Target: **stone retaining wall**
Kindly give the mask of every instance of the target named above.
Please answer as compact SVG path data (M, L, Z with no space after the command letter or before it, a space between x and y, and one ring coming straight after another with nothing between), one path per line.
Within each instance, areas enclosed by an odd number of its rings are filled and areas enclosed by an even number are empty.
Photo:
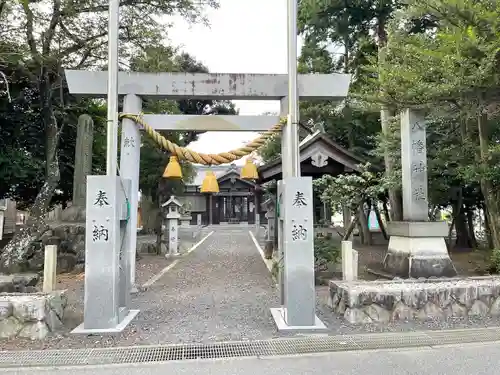
M43 234L39 241L33 243L30 247L28 255L27 264L21 268L32 271L42 271L44 262L44 249L47 244L53 244L54 240L58 243L57 268L58 273L72 272L76 269L83 272L85 260L85 223L49 223L50 229Z
M47 244L53 244L55 240L58 244L57 267L57 273L80 272L84 271L85 261L85 223L63 223L51 222L47 231L41 236L40 240L33 243L30 247L27 258L26 264L21 265L20 269L24 271L33 271L38 272L43 270L44 260L44 249ZM188 228L179 228L179 237L181 250L191 248L195 242L199 241L201 230L195 226ZM148 236L143 236L139 235L137 239L137 253L156 253L156 236L152 235Z
M349 322L353 324L361 324L375 322L386 322L398 320L412 320L445 319L451 317L482 316L500 316L500 277L488 277L462 278L417 279L382 281L355 281L351 282L331 280L329 286L329 299L328 304L336 314L340 314Z
M31 294L5 293L0 293L0 338L7 339L17 337L26 338L34 340L45 338L49 333L61 328L63 324L64 312L67 302L66 291L56 291L51 293L35 293Z

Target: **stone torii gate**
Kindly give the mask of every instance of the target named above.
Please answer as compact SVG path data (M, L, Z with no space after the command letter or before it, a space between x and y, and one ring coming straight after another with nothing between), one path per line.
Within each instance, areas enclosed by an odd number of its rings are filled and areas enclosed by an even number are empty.
M129 119L123 119L121 129L120 177L106 176L89 176L87 191L85 305L84 323L76 329L76 333L119 332L134 318L138 311L129 309L129 292L136 292L135 281L136 231L138 200L141 133L138 125ZM128 114L139 114L142 110L142 99L147 98L176 100L188 98L198 100L279 100L281 104L281 115L287 115L288 76L283 74L149 73L119 72L118 83L118 95L124 97L123 111ZM283 185L282 199L289 198L281 207L282 226L284 262L281 285L283 300L282 311L289 311L279 317L273 312L278 328L321 328L322 324L315 315L314 266L313 239L313 219L312 204L304 206L307 200L312 200L312 184L310 179L295 177ZM266 131L280 121L280 116L217 116L152 114L143 114L143 121L156 130L185 131ZM342 99L347 96L350 82L350 74L311 74L298 76L298 97L310 100L329 100ZM107 72L66 70L65 74L70 94L81 97L105 98L107 93ZM285 210L290 214L287 220L284 215ZM107 204L103 206L103 193ZM123 207L127 200L129 207Z

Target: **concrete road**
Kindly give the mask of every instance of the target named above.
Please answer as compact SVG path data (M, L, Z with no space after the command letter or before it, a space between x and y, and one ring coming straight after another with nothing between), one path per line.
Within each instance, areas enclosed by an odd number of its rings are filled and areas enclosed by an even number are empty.
M484 344L478 344L397 350L363 351L280 357L254 358L245 358L225 360L210 360L184 361L149 364L77 367L8 369L0 370L0 374L19 375L64 375L68 374L77 375L199 375L305 375L311 374L352 375L468 375L496 375L500 373L500 342Z

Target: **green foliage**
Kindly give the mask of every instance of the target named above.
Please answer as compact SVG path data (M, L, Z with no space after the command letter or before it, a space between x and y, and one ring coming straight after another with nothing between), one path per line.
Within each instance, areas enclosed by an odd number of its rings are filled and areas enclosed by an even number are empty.
M0 63L3 67L3 71L9 78L9 87L12 100L10 103L5 91L0 98L0 120L2 124L0 128L0 178L2 182L0 189L0 198L8 197L16 200L19 208L24 208L33 202L44 181L46 145L44 139L45 131L40 104L40 96L37 84L33 82L27 61L19 59L13 62L9 60L14 55L20 56L21 49L15 46L5 44L0 46ZM59 158L61 178L56 195L52 199L51 204L64 203L70 200L73 189L73 176L75 160L76 127L78 116L83 113L88 113L94 120L94 138L93 171L98 174L104 169L105 141L105 107L98 101L76 99L63 90L60 97L54 102L55 117L60 126Z
M378 199L380 195L385 193L384 179L378 173L371 170L368 162L366 165L361 165L361 173L342 174L335 177L328 175L324 175L319 179L313 181L313 185L316 192L320 194L322 201L340 212L343 205L350 206L352 210L356 210L361 203L366 201Z
M0 33L3 41L0 45L0 64L8 79L13 101L9 103L4 91L0 99L0 119L2 123L0 130L0 177L2 181L0 197L13 197L21 207L32 203L41 187L50 178L50 189L46 190L47 196L38 202L65 203L71 199L74 164L74 152L77 119L80 114L88 112L94 119L94 138L93 173L102 173L104 168L105 140L105 109L101 101L77 100L68 94L62 69L105 69L107 53L108 3L104 1L58 1L47 7L45 3L22 2L6 0L0 8ZM141 53L145 46L157 46L157 58L167 49L163 44L168 28L161 20L164 16L179 14L194 22L204 21L203 12L206 6L218 7L217 1L170 0L131 2L121 4L120 25L120 62L125 66L139 62L132 60ZM187 54L175 54L173 64L184 70L201 69ZM192 105L187 100L183 105L187 108ZM38 212L43 212L45 208L37 207Z
M315 269L316 271L320 271L325 269L329 264L333 263L337 263L340 259L340 242L335 240L331 237L323 237L317 236L314 240L314 247Z
M490 272L495 273L500 273L500 249L494 249L491 254L490 261Z
M258 152L264 163L268 163L281 157L281 134L276 134L266 141L266 142L263 146L259 148Z

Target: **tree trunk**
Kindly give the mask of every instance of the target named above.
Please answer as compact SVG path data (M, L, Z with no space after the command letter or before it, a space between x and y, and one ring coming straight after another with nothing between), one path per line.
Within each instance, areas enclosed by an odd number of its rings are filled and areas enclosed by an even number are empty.
M162 225L163 219L161 210L157 210L155 217L155 222L156 242L156 251L157 255L161 255L163 234ZM166 230L169 231L169 229L167 226ZM168 244L165 245L168 246Z
M467 224L469 237L471 244L472 248L477 248L478 246L477 240L475 234L474 227L474 223L473 221L474 217L473 212L469 206L466 211Z
M349 225L352 222L351 215L352 217L350 207L347 205L343 205L342 207L343 223L343 227L346 231Z
M484 221L484 230L486 243L488 247L488 249L493 249L494 247L491 235L491 231L490 228L488 215L486 206L484 205L483 209Z
M392 213L391 218L392 221L403 221L402 198L401 192L397 189L390 188L388 192L391 212ZM383 64L385 60L385 47L387 43L386 18L383 16L377 20L378 53L378 61L379 65ZM389 121L391 114L388 108L382 105L381 112L381 127L382 133L385 139L389 139L390 132L389 125ZM394 161L388 147L386 145L384 152L385 173L389 176L394 172ZM383 76L379 74L380 91L383 93L384 89Z
M458 213L456 223L456 230L457 236L455 244L456 248L472 248L471 243L467 226L466 219L464 212L463 207L460 207L460 211Z
M364 210L364 204L359 205L358 213L359 217L360 233L362 241L362 244L367 245L371 245L372 243L372 238L370 230L369 230L367 217Z
M376 215L377 220L379 224L380 229L383 235L385 240L388 240L389 238L389 237L385 228L385 226L382 220L382 218L379 210L376 203L375 205L374 203L373 208Z
M402 201L401 192L397 189L391 188L388 192L389 197L391 217L391 221L402 221L403 219ZM382 107L381 114L381 122L382 132L385 138L388 139L390 135L389 123L390 113L388 109ZM394 161L392 156L391 156L389 148L386 145L384 152L385 173L388 177L394 173Z
M382 201L383 207L383 211L386 222L387 223L389 223L391 220L389 213L389 211L387 205L387 201L384 199L383 203Z
M460 248L470 248L471 246L470 239L468 235L468 228L467 228L465 215L463 203L463 192L460 188L457 204L453 206L453 215L455 224L456 232L456 236L455 247Z
M485 200L485 204L487 209L488 219L490 230L493 247L495 249L500 249L500 204L497 192L498 190L487 176L487 173L482 173L480 183L482 192ZM480 113L478 117L478 125L480 157L481 164L484 169L488 169L489 147L489 139L487 125L487 119L486 114Z
M0 257L0 270L3 272L16 272L22 269L32 243L38 240L43 233L48 229L44 219L47 213L52 199L60 179L60 174L58 156L58 146L60 131L53 111L52 102L51 85L48 77L48 73L45 69L41 74L39 78L39 84L41 111L42 118L45 127L46 145L46 172L45 181L36 198L34 203L30 209L27 225L22 229L16 233L12 240L5 246Z
M359 219L359 218L356 214L352 220L343 236L342 240L345 241L349 240L350 237Z
M143 195L141 198L141 206L142 220L143 232L147 234L151 234L155 233L156 229L157 216L159 211L158 204L153 201L152 197Z

